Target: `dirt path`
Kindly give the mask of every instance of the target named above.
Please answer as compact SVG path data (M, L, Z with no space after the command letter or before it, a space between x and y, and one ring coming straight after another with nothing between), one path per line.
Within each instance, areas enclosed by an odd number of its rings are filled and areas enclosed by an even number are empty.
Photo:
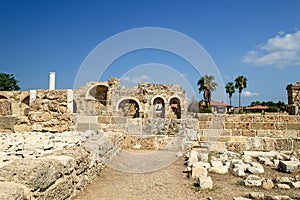
M299 189L283 190L274 189L270 190L264 190L260 188L250 188L244 187L241 183L243 179L236 177L229 173L224 175L215 174L211 174L213 182L213 189L209 191L204 191L198 192L193 186L194 180L187 178L186 174L182 172L185 167L184 162L184 158L181 157L170 164L170 165L159 170L143 173L132 173L116 170L109 166L105 167L98 177L88 186L83 191L73 198L75 200L122 200L130 199L137 200L168 200L166 199L179 200L210 199L217 200L222 199L226 200L235 197L246 197L251 192L262 192L266 195L273 194L289 195L295 199L299 199ZM141 158L137 157L140 155L134 155L135 161L133 163L135 166L139 163L143 163L143 165L152 165L151 160L144 156ZM270 168L265 168L265 177L285 176L284 174L280 174L272 169ZM116 163L120 164L122 160L130 160L132 157L121 156ZM300 169L294 174L289 174L288 176L300 175ZM126 168L133 167L129 165L126 165ZM145 163L144 159L149 161Z

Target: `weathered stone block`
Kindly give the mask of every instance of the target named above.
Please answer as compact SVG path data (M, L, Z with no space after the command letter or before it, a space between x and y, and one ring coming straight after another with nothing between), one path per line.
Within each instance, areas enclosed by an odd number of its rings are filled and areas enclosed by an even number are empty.
M256 122L252 123L251 124L251 129L253 129L258 130L263 128L263 123L259 123Z
M256 130L256 136L259 137L268 137L269 133L269 131L267 130Z
M279 123L275 123L275 129L278 130L286 130L287 128L287 123L281 123L283 122Z
M0 176L6 180L24 184L31 189L31 191L41 190L42 191L49 187L62 175L61 171L63 166L57 162L34 159L23 159L21 160L16 160L11 163L0 168Z
M271 138L263 138L262 141L263 150L266 151L271 151L275 150L275 139Z
M212 189L213 185L213 183L211 178L210 176L208 177L199 177L198 179L198 183L201 189Z
M17 123L17 117L15 116L0 116L0 130L5 131L9 131L13 130L14 125Z
M288 123L287 125L287 129L290 130L300 130L300 123Z
M241 123L235 123L235 128L238 129L250 129L250 123L245 123L241 122L243 123L239 122Z
M281 171L287 173L295 172L297 169L300 163L298 162L300 161L280 161L278 167L279 171Z
M199 124L199 128L202 129L206 129L210 128L210 122L206 122L200 121Z
M199 114L199 121L205 121L206 122L211 121L211 114Z
M233 129L235 127L234 123L230 122L225 122L224 124L224 128L227 129Z
M242 134L243 130L241 129L235 129L233 130L232 131L232 136L242 136Z
M6 101L2 101L4 100L0 101L0 115L10 115L12 114L11 103L12 102L5 100Z
M223 129L224 127L223 128L223 123L221 122L212 122L211 124L211 128L214 129Z
M296 138L298 139L293 139L293 151L298 151L299 153L300 149L300 138Z
M110 122L110 118L112 117L106 116L99 116L98 119L98 123L104 123L109 124Z
M24 189L17 184L9 182L0 182L0 198L4 200L17 199L25 199L24 196Z
M33 131L33 127L30 125L25 124L21 124L19 125L15 125L13 129L14 129L14 132L32 132Z
M276 150L287 151L291 151L293 147L292 144L292 139L276 139L275 142L275 146Z
M254 130L245 129L242 131L242 135L248 137L255 137L256 135L256 131Z
M298 132L300 131L296 130L287 130L283 131L284 138L297 138L298 136Z

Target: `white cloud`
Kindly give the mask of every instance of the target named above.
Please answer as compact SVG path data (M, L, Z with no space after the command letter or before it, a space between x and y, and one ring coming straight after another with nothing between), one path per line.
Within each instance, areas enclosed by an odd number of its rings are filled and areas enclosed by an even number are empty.
M299 65L300 67L300 31L296 31L295 33L284 33L283 31L279 31L277 35L273 38L269 38L265 44L259 45L258 50L254 50L248 51L246 55L243 58L243 62L253 64L258 66L271 65L275 65L278 67L292 66Z
M259 94L254 92L247 91L243 91L242 94L242 96L246 97L250 97L259 96Z
M144 82L151 79L150 78L150 77L146 75L140 75L142 76L134 77L130 77L126 76L121 78L122 81L129 83L139 83Z

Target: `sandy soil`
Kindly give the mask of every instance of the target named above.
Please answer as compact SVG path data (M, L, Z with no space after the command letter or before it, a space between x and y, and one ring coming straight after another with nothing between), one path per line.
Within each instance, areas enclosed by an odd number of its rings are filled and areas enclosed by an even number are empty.
M232 199L240 196L247 197L250 192L263 192L267 195L288 195L294 199L300 199L300 189L282 190L277 189L267 190L260 188L247 188L242 185L242 179L234 176L229 173L225 175L211 174L214 186L212 190L204 191L200 191L194 187L194 180L187 177L187 174L183 173L185 167L183 156L164 168L153 172L141 173L130 173L116 170L110 167L105 167L97 178L73 199L76 200L110 200L114 199L118 200L133 199L159 200L172 199L176 199L181 200L185 199L189 200L200 199ZM270 167L265 167L265 172L262 177L269 178L280 176L291 176L300 175L300 170L291 174L285 174L278 172Z

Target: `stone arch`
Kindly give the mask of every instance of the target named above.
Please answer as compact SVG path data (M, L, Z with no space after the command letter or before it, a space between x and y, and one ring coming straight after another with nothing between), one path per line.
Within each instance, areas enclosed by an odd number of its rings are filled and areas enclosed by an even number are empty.
M152 106L154 111L153 115L155 116L153 117L159 117L164 118L165 116L165 108L166 100L161 96L156 96L152 98L151 103L152 101Z
M75 100L73 100L73 113L77 113L78 112L77 109L77 104Z
M85 97L85 99L92 99L96 100L102 104L104 106L108 105L107 104L107 103L108 86L107 85L100 83L94 85L87 90Z
M180 98L178 97L172 96L171 98L170 96L168 103L169 101L169 110L170 112L168 114L172 115L173 112L173 116L175 113L176 118L179 119L181 118L181 102L182 102Z
M29 95L25 97L24 97L22 101L21 102L21 112L23 112L24 116L28 116L29 114L30 97Z
M140 104L139 100L133 97L129 97L127 98L123 98L120 100L119 101L116 106L116 111L117 111L119 115L134 118L140 117L140 113L142 109Z

